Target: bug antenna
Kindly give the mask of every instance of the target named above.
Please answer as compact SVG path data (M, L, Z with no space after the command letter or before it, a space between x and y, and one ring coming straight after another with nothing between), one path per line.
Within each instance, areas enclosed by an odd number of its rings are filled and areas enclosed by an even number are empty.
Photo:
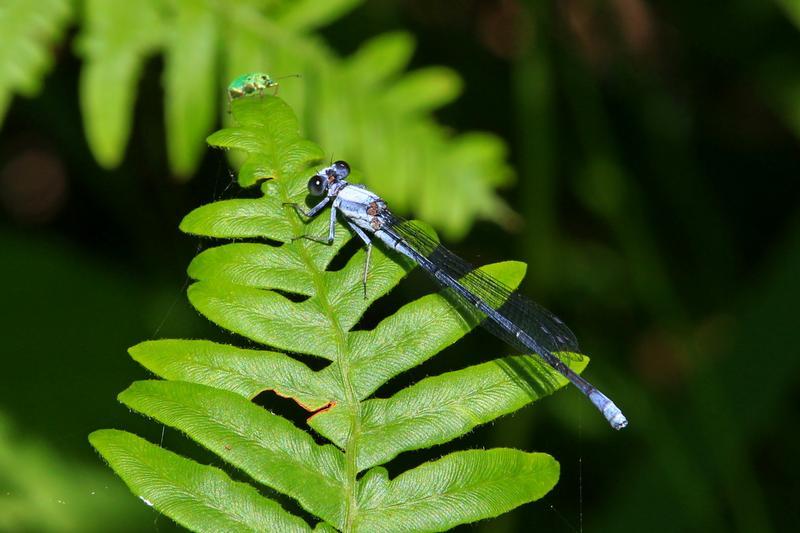
M275 81L293 77L298 78L302 78L302 75L298 73L294 73L296 74L284 75L286 76L277 77L276 76Z

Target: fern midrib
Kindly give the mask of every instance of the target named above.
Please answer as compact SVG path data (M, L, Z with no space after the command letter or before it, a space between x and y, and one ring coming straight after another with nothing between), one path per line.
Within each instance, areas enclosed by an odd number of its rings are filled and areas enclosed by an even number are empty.
M315 272L314 279L318 300L334 326L337 347L336 362L340 372L345 398L345 404L343 408L347 409L350 420L350 429L345 446L345 511L343 531L347 532L352 531L357 509L356 493L357 461L358 443L361 431L361 407L354 390L350 376L351 372L346 334L328 298L324 277ZM304 260L307 257L304 250Z
M350 355L347 340L347 333L342 327L338 316L335 312L328 297L327 287L325 282L324 271L320 272L308 253L307 247L301 245L299 254L308 271L313 273L312 278L315 288L316 299L323 311L328 317L334 329L336 344L336 358L335 362L340 372L345 399L345 404L339 407L347 409L350 420L350 429L345 446L345 478L344 482L345 498L345 511L343 519L343 532L353 531L357 513L356 482L358 471L357 461L358 443L361 431L360 423L361 417L361 407L351 381ZM299 221L298 217L292 217L292 224L294 231L304 231L305 227L299 227ZM284 187L284 201L290 201ZM344 230L340 226L339 231Z

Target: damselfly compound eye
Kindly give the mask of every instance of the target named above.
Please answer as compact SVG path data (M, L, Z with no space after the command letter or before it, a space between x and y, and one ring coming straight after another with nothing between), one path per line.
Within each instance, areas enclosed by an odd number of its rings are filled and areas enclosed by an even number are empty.
M326 180L316 174L315 176L311 177L308 183L308 187L309 193L315 196L320 196L324 194L327 184Z
M334 168L340 178L344 178L348 176L350 172L350 168L349 164L344 161L339 160L333 163Z

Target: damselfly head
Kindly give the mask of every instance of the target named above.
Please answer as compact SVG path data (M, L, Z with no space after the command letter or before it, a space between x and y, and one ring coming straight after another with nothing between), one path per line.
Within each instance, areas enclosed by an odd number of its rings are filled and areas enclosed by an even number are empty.
M318 174L311 177L308 183L308 189L310 194L314 196L322 196L328 188L328 180Z

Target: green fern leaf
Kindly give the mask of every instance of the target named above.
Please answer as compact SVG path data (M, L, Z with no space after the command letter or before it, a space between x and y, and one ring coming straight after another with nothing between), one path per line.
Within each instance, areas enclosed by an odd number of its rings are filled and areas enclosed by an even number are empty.
M528 356L507 357L427 378L385 399L372 397L382 384L429 359L477 326L456 311L441 292L408 303L372 330L353 329L372 302L394 288L413 266L407 259L377 247L372 252L366 298L361 284L366 253L358 250L341 270L327 270L331 261L351 235L341 225L331 247L295 237L310 233L322 235L327 230L327 216L306 223L284 203L302 201L306 195L304 186L323 152L297 134L298 124L289 107L279 98L268 96L235 101L233 107L234 126L211 135L210 144L246 152L239 182L249 185L262 181L263 198L222 201L198 208L183 219L182 230L198 235L229 238L259 237L278 244L230 243L204 251L193 260L188 272L196 281L187 292L194 307L216 324L278 351L252 350L200 340L156 340L132 347L131 356L166 381L137 381L119 397L128 407L182 432L258 483L296 500L304 510L321 520L316 528L327 531L436 531L498 515L543 496L557 483L559 465L550 455L506 449L460 451L413 468L390 480L383 465L401 453L442 444L528 404L567 383ZM258 508L261 516L212 515L213 520L296 520L265 498L252 502L253 495L216 470L177 457L126 433L93 433L92 443L137 494L177 521L199 530L215 529L198 519L202 509ZM313 414L308 425L332 444L318 445L306 431L249 401L265 390L293 399ZM512 287L524 276L524 264L509 262L482 267ZM280 351L312 355L331 362L319 371ZM208 477L220 486L212 501L195 491ZM585 358L574 369L583 370Z
M158 9L160 2L156 0L144 0L133 2L121 2L113 0L87 0L85 8L86 18L76 47L85 62L80 79L80 94L83 119L89 145L97 161L106 168L113 168L121 162L130 132L137 84L146 58L157 50L162 43L164 30Z
M219 469L199 464L172 453L129 433L116 430L101 430L90 434L90 443L108 460L110 465L142 500L186 527L198 531L306 531L310 529L302 520L287 513L275 502L262 496L251 486L231 479Z
M53 60L48 48L62 33L71 16L72 4L69 0L4 0L0 6L0 33L3 43L0 47L0 124L14 92L27 96L33 96L41 87L43 75L51 67Z
M340 17L362 2L362 0L329 0L322 2L318 0L297 0L290 2L285 2L272 14L278 24L294 31L309 31L324 25Z
M191 435L207 448L258 481L296 499L311 513L333 523L341 523L343 507L340 496L344 482L344 454L332 445L319 446L314 443L312 437L281 417L268 412L236 394L201 385L180 382L150 381L135 383L127 390L120 394L119 399L131 408Z
M356 521L354 529L360 531L441 531L465 523L496 516L527 502L540 498L552 489L559 475L559 465L551 456L541 453L527 453L511 449L493 449L456 452L406 472L389 482L385 468L377 468L369 471L360 482L359 503L362 513Z
M451 69L440 67L427 67L412 72L404 76L388 89L383 95L383 100L386 106L395 110L399 113L413 114L427 113L453 101L461 91L462 85L460 78Z
M358 80L360 85L367 87L375 87L379 84L401 74L411 59L414 48L414 41L409 34L402 32L384 34L374 38L363 45L348 60L345 64L345 68L349 70L350 78Z
M166 379L204 384L233 392L250 399L265 390L271 390L282 396L292 398L309 411L316 411L329 404L329 399L336 390L333 383L322 378L302 363L282 353L257 350L249 350L202 340L184 340L167 339L145 342L131 348L130 353L133 358L154 373Z
M469 432L477 426L491 421L502 415L513 412L553 390L555 385L541 376L547 374L538 362L528 357L513 357L490 362L429 378L407 388L388 399L370 399L362 403L361 441L358 449L357 464L362 469L386 463L402 452L429 447L448 442ZM340 446L346 445L349 430L347 414L343 409L329 409L313 417L309 424L321 434ZM566 385L566 379L559 377L558 387ZM584 362L572 368L582 370L585 366Z
M211 130L216 116L218 88L217 84L216 57L218 34L218 19L205 3L197 0L180 0L175 2L176 12L168 34L169 38L166 46L164 80L168 154L171 168L179 176L188 177L194 169L203 152L203 145L197 141Z

